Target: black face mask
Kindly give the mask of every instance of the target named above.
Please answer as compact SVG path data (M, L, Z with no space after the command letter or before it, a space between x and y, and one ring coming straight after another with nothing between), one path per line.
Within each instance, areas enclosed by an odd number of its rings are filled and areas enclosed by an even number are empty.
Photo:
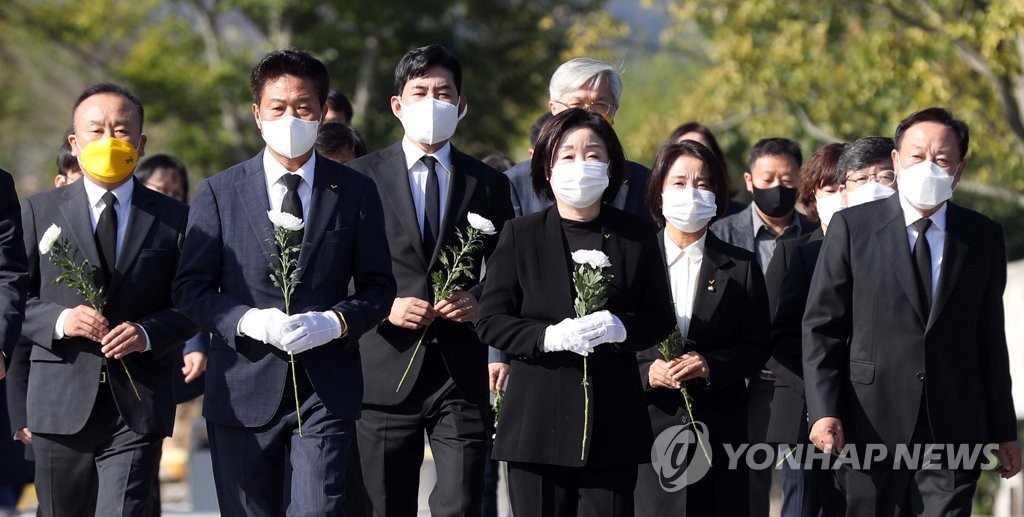
M766 189L753 188L753 200L757 207L766 215L774 218L786 216L794 209L796 202L798 191L794 188L788 188L780 185L775 187Z

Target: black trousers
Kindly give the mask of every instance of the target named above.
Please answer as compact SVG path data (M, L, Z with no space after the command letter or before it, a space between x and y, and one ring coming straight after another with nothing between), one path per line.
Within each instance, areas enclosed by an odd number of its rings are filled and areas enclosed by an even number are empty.
M163 437L136 433L130 429L120 416L108 384L101 384L90 418L80 432L68 435L32 433L36 464L35 480L39 503L38 512L39 516L146 516L154 515L155 507L152 488L156 483Z
M617 467L569 467L526 463L508 462L508 474L509 494L513 513L517 515L543 517L632 517L634 513L634 492L637 476L637 467L633 465Z
M286 393L276 414L266 425L254 428L224 426L207 421L218 501L222 516L269 516L344 515L342 504L345 496L345 481L350 443L354 430L354 422L337 418L329 413L311 387L304 373L299 373L300 408L302 420L302 437L299 433L293 390L290 380L286 384Z
M428 438L437 474L436 483L429 498L430 514L435 517L454 516L480 516L484 466L486 456L486 420L489 416L489 408L468 402L459 393L451 379L438 379L437 382L418 382L404 403L394 406L364 405L357 429L363 478L374 517L410 517L418 514L419 474L423 459L425 432Z

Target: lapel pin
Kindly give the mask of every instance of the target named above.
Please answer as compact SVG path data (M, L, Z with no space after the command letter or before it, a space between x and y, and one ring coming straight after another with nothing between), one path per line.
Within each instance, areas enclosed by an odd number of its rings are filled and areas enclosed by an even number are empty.
M714 288L715 280L711 278L708 282L707 290L712 293L715 292L715 286Z
M331 184L330 187L333 190L338 188L338 185L336 184Z
M604 239L610 239L611 234L609 233L605 234L603 234Z

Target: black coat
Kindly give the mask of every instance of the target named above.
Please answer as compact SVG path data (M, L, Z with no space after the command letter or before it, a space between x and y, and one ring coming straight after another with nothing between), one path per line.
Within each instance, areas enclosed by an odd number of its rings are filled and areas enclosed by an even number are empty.
M1006 345L1002 296L1006 281L1006 255L1001 226L980 214L949 203L940 277L929 314L922 310L899 195L843 210L833 217L815 269L803 322L803 352L806 396L810 423L828 415L842 419L847 444L884 443L891 451L894 444L909 442L914 431L923 392L927 391L927 405L935 443L958 444L996 443L1016 440L1017 433Z
M543 341L546 327L575 316L571 276L572 262L563 237L560 215L555 207L507 222L490 264L477 329L482 340L509 354L511 365L493 456L501 460L565 466L623 466L649 461L652 437L646 413L642 385L636 370L636 352L656 345L669 334L674 321L665 270L652 228L646 221L609 206L602 206L599 218L604 236L602 251L610 257L612 278L608 291L607 310L619 317L628 332L625 343L599 345L588 358L590 385L590 416L586 452L581 460L584 425L583 357L571 352L543 353Z
M25 306L28 277L23 237L20 208L13 180L10 174L0 168L0 346L9 361L12 350L20 335Z
M421 234L410 189L408 171L402 144L398 143L346 164L374 180L381 195L385 218L385 230L391 253L391 266L397 285L397 297L412 297L432 301L431 274L443 268L437 256L445 249L458 243L456 232L468 227L467 214L472 212L488 219L499 229L513 214L507 179L491 167L451 147L452 172L445 211L435 249L429 262L424 257ZM412 390L421 374L424 352L420 351L400 392L396 390L423 330L401 329L384 319L360 339L360 344L365 386L364 404L394 405L402 402ZM430 326L426 347L439 347L449 374L464 398L485 405L488 399L487 362L487 347L480 343L471 325L439 319ZM475 258L473 269L476 279L480 278L482 261L491 256L497 242L497 235L484 238L483 251ZM478 281L472 280L463 289L479 299L483 288Z

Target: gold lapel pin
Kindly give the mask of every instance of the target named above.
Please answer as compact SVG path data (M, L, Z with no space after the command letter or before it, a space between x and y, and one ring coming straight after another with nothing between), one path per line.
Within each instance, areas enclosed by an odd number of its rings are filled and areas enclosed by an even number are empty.
M603 235L604 239L609 239L611 235L610 233Z
M331 184L330 187L333 190L338 188L338 185L336 184Z
M708 282L707 290L710 292L715 292L715 286L714 288L715 280L711 278Z

